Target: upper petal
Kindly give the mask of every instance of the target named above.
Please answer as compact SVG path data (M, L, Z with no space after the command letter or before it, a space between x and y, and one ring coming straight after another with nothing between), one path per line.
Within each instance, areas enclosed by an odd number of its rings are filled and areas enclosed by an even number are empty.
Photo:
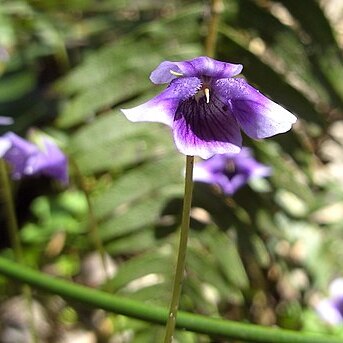
M182 102L178 108L174 119L173 128L174 140L177 147L180 152L186 155L195 155L206 159L216 154L220 154L228 152L237 153L241 150L241 146L242 140L239 127L235 119L227 109L227 106L217 99L214 94L208 104L204 97L197 100L192 98Z
M150 122L159 122L167 125L172 126L174 116L180 102L195 95L201 86L201 80L195 77L188 78L181 78L172 81L168 88L154 98L139 106L129 109L120 109L130 121L137 122L143 121Z
M291 113L262 94L244 80L239 78L232 79L218 80L213 87L220 96L222 100L229 104L233 113L240 125L247 135L255 139L259 139L269 137L290 130L292 125L296 122L297 118Z
M239 64L234 64L218 61L209 57L202 56L189 60L177 62L165 61L163 62L151 73L150 78L153 83L157 84L168 83L179 76L190 77L199 77L206 76L217 79L224 78L229 78L239 74L242 70L243 66Z

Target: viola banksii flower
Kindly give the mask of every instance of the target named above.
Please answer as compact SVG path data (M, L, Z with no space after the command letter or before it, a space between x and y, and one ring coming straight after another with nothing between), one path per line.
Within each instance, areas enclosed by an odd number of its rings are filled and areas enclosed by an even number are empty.
M58 180L63 184L68 184L68 164L66 156L63 153L53 141L52 139L45 135L35 133L33 134L39 144L34 144L29 141L24 139L12 132L9 132L0 137L0 158L2 158L10 165L12 178L16 180L21 179L22 177L34 175L44 175Z
M329 297L321 300L317 303L315 307L317 312L322 319L328 323L332 325L339 325L343 324L343 278L337 278L332 281L329 287Z
M221 62L208 57L199 57L194 59L178 62L164 61L151 74L150 78L153 83L158 84L169 83L168 87L157 96L145 103L134 108L121 110L128 119L134 122L145 121L162 123L171 127L175 143L179 151L185 155L198 156L207 159L215 154L230 153L238 153L242 145L241 129L249 136L254 139L261 139L288 131L296 121L296 117L279 105L269 99L241 78L233 78L242 71L243 65Z
M232 195L240 188L254 178L259 178L269 176L271 173L271 168L256 161L253 157L250 149L243 147L240 153L236 154L230 153L216 155L204 161L196 163L194 169L194 180L197 181L213 185L218 186L223 194L228 195Z
M14 123L12 122L14 122L12 118L3 116L0 116L0 125L10 125Z

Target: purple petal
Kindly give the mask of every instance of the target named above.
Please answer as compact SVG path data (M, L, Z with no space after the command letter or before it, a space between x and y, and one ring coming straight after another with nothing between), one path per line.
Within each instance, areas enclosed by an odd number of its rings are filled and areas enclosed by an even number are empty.
M238 125L236 120L227 109L227 105L223 104L213 93L210 103L206 103L205 96L199 99L191 98L182 102L176 112L173 126L174 140L177 147L180 152L186 155L195 155L207 159L213 155L227 152L238 153L240 150L242 139Z
M255 160L249 148L242 148L241 152L237 154L228 153L216 155L209 159L196 164L194 168L194 180L197 181L218 185L222 190L224 194L231 195L248 182L251 178L268 176L271 172L271 169Z
M231 195L233 195L237 190L243 186L248 182L249 178L247 175L243 174L235 174L231 179L227 178L226 179L225 181L221 182L218 183L222 189L224 194Z
M11 147L11 143L8 139L1 137L0 138L0 157L1 159L10 148Z
M127 118L129 120L135 122L145 121L146 122L157 122L172 126L173 124L173 119L180 102L195 95L201 86L201 81L195 77L178 79L172 81L172 82L167 89L152 99L145 103L136 107L129 109L123 109L121 110Z
M26 167L24 171L25 175L36 175L40 174L54 178L58 180L64 184L68 184L68 162L66 157L53 141L47 138L43 138L44 149L33 155L28 159Z
M188 77L202 77L206 76L218 79L225 78L229 78L239 74L242 70L243 66L239 64L234 64L218 61L211 58L202 56L194 59L178 62L164 61L151 73L150 78L151 81L156 84L168 83L179 76Z
M9 125L13 124L14 120L12 118L8 117L0 116L0 125Z
M12 177L15 179L20 179L24 175L27 162L28 158L32 155L38 153L39 151L37 147L26 140L11 132L10 132L2 136L2 141L6 140L11 145L7 150L3 156L4 160L8 162L12 169Z
M343 299L343 278L336 278L330 283L329 290L330 297L334 299Z
M248 176L248 181L252 178L266 177L271 175L272 169L269 167L255 160L250 149L245 147L244 147L238 155L233 157L236 169L240 172Z
M342 323L343 321L343 317L339 310L336 307L334 303L331 299L322 299L316 306L316 310L320 317L327 322L333 325L337 325Z
M231 79L219 80L213 85L213 92L220 94L222 101L226 101L239 124L248 136L255 139L259 139L269 137L290 130L292 125L296 122L297 118L292 114L279 105L269 99L263 95L257 90L242 79Z

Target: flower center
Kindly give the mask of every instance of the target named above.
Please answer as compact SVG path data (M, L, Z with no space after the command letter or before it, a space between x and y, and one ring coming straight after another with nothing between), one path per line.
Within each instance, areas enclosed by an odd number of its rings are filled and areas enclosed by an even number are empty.
M226 176L230 179L236 174L236 168L235 164L233 160L229 160L226 165L225 170L225 172L224 172Z
M200 89L196 94L194 97L197 102L201 99L199 98L205 97L206 99L206 101L207 105L210 101L210 88L208 84L204 83L203 83L201 88Z

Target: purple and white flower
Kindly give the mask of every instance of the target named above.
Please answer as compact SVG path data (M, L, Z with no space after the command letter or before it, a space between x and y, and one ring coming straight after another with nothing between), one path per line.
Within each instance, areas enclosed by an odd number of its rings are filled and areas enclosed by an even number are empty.
M12 118L3 116L0 116L0 125L10 125L14 123L12 122L14 122Z
M193 176L194 180L218 186L225 195L232 195L240 188L254 178L259 178L269 176L271 173L271 168L256 161L253 157L250 149L243 147L240 153L236 154L235 153L219 154L199 163L195 164Z
M45 175L56 179L64 184L68 184L68 165L67 158L52 140L46 135L38 135L39 144L36 145L24 139L12 132L9 132L0 137L0 158L2 158L10 165L11 169L12 178L16 180L20 179L25 176L38 175Z
M343 278L338 278L333 280L329 287L329 297L321 300L315 306L317 312L322 319L328 323L332 325L338 325L343 323Z
M153 83L158 84L169 83L168 87L157 96L145 103L134 108L122 110L128 119L135 122L143 121L158 122L171 126L175 143L179 151L186 155L195 155L206 159L216 154L229 153L238 153L242 145L241 129L250 137L256 139L264 138L288 131L296 121L296 117L279 105L267 98L241 78L232 78L242 71L243 65L221 62L208 57L200 57L190 60L176 62L164 61L151 74L150 78Z

